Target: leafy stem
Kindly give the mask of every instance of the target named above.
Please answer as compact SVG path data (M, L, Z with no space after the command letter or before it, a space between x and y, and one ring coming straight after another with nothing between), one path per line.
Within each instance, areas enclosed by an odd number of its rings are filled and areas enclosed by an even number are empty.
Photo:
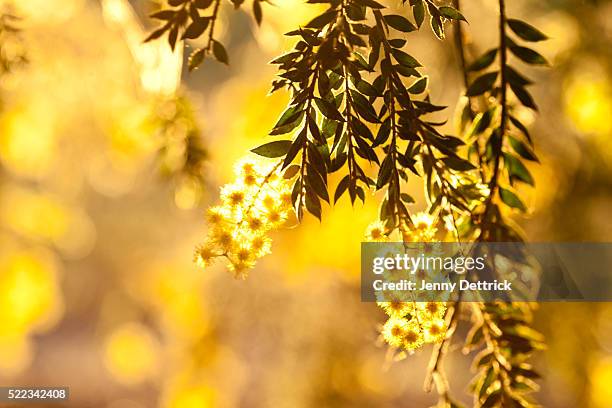
M500 57L500 75L501 79L500 92L501 121L498 133L493 133L494 141L492 146L494 158L493 172L488 183L489 195L485 203L485 207L483 215L483 229L481 232L481 238L489 239L486 229L488 225L490 213L494 204L494 199L497 193L499 186L499 179L501 163L501 159L503 154L502 150L507 128L509 112L508 111L507 90L508 86L507 75L507 48L506 21L505 0L499 0L499 27L500 45L499 49Z

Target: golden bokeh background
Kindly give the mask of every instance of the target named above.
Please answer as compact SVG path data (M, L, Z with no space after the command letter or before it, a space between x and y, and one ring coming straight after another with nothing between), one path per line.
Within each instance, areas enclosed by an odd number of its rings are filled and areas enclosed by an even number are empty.
M224 5L219 33L230 54L230 67L208 60L196 73L184 73L182 52L172 53L165 42L141 43L152 26L146 17L152 2L119 0L19 0L11 4L20 16L29 63L2 78L0 89L0 385L70 386L70 402L53 406L127 408L288 407L426 407L436 398L421 391L429 349L393 364L377 336L384 314L376 306L359 301L359 245L366 227L376 216L376 197L352 208L346 201L325 210L323 223L308 217L300 227L275 233L272 254L265 257L246 281L236 281L219 266L202 271L192 264L193 247L205 235L204 208L216 202L219 186L231 181L233 164L265 139L288 98L281 93L267 96L275 71L267 62L290 47L292 41L281 34L309 21L319 8L297 0L280 0L264 7L264 24L257 28L248 12ZM550 70L532 70L540 114L520 113L530 124L543 165L531 168L538 183L535 191L525 191L532 209L527 220L519 220L532 241L610 241L612 230L612 1L516 0L507 5L511 16L524 17L552 37L537 47L554 65ZM610 408L612 397L612 307L607 304L543 304L536 313L536 327L548 337L549 349L535 361L544 377L539 399L544 406ZM429 74L433 101L455 106L462 90L450 39L439 43L426 31L410 35L410 46ZM159 157L162 144L181 139L193 125L199 128L207 155L202 184L190 177L162 177ZM495 35L495 0L473 0L464 6L474 52L491 46ZM448 358L447 369L455 393L468 402L469 358L456 351ZM191 113L161 130L179 110ZM421 186L414 182L412 195L422 197Z

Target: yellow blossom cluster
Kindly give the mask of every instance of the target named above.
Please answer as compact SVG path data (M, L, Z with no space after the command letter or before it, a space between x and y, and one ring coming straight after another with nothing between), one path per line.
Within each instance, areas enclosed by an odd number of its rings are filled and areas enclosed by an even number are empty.
M425 212L421 212L412 216L412 221L413 225L408 227L402 228L402 238L404 242L429 242L433 241L437 232L437 229L435 225L435 220L433 216Z
M445 320L446 306L445 302L433 301L423 301L427 296L401 291L377 293L380 300L377 304L383 309L387 316L387 320L382 329L382 337L384 341L394 348L412 353L424 345L430 343L440 343L446 335L446 327ZM404 244L393 245L385 248L384 252L391 251L384 256L392 256L403 248L406 243L430 243L434 240L437 230L434 223L435 219L427 213L417 213L412 218L413 223L411 227L400 228L401 238ZM370 242L388 242L390 233L386 231L384 223L380 221L375 221L369 225L366 231L365 239ZM405 278L405 272L391 269L384 272L383 276L386 281L398 281ZM431 275L435 272L420 270L417 274L418 279L424 279L423 274ZM436 250L427 244L426 252Z
M292 208L291 187L289 180L284 179L280 173L280 166L252 160L242 160L235 166L236 181L221 188L221 204L208 209L207 216L209 232L205 242L196 249L195 260L200 266L205 267L218 258L225 258L228 262L228 266L237 278L245 278L247 273L255 264L258 259L271 252L271 239L267 236L270 231L279 227L288 219Z
M388 318L382 329L382 337L388 344L396 348L408 351L413 352L425 344L430 343L437 343L443 340L446 334L446 327L444 318L446 307L444 303L432 301L426 302L419 302L410 300L399 295L391 299L387 296L387 301L377 303L387 314Z

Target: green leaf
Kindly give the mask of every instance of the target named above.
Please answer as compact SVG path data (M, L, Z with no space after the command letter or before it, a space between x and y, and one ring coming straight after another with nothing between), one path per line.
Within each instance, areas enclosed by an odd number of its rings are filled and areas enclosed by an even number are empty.
M533 186L534 184L534 180L528 169L525 166L519 159L510 154L505 153L504 158L505 164L509 174L511 180L517 179L526 183Z
M334 203L335 203L340 199L342 195L347 189L348 188L350 179L349 180L349 175L346 175L339 183L336 189L334 196Z
M227 64L229 63L228 55L226 51L224 46L219 42L215 40L213 40L213 54L218 61L222 63Z
M508 65L505 69L506 75L507 78L510 83L511 84L515 84L521 86L526 86L532 84L532 81L527 78Z
M178 33L179 27L178 25L174 25L170 30L168 36L168 42L173 52L175 49L178 38Z
M526 41L535 42L543 41L548 39L548 37L536 28L525 22L520 20L514 19L508 19L507 23L514 33L521 38Z
M408 54L398 49L392 49L391 52L397 61L403 66L409 68L414 68L422 66L415 58Z
M286 109L281 116L275 125L273 129L277 129L294 122L298 118L303 114L302 105L297 105L295 106L291 106Z
M479 71L487 68L494 62L498 52L497 47L488 51L471 64L467 69L470 71Z
M358 80L355 84L356 87L359 92L365 95L373 97L379 96L379 93L377 89L373 86L367 82L363 80Z
M252 152L261 156L272 158L277 158L286 155L290 148L292 144L292 140L280 140L267 143L251 150Z
M527 128L515 117L511 115L510 116L510 120L515 127L525 135L525 136L531 145L532 141L531 136Z
M350 96L354 103L353 107L354 107L361 117L369 122L374 123L378 123L380 122L373 107L366 98L357 92L350 90Z
M297 155L302 149L304 143L306 143L307 137L307 133L305 128L298 134L298 136L292 143L286 154L283 164L282 168L285 169L290 165Z
M417 26L420 28L424 20L425 14L425 8L423 2L419 0L414 4L413 9L413 13Z
M522 104L527 107L537 111L538 109L536 104L533 98L529 92L523 87L519 85L510 83L510 86L513 92Z
M510 47L511 52L525 63L533 65L548 65L548 61L540 54L534 50L526 47L518 46Z
M201 18L195 21L194 21L189 25L185 31L182 36L183 39L196 39L205 31L209 24L210 18Z
M257 25L260 26L262 21L263 17L262 9L260 0L254 0L253 5L253 12Z
M145 43L156 39L162 36L169 28L167 25L164 26L152 32L144 41Z
M456 20L461 21L467 21L463 15L457 10L453 7L443 6L438 9L438 10L442 16L448 19Z
M309 212L320 220L322 219L321 205L319 200L315 194L311 190L307 190L305 200L306 207Z
M517 195L511 191L500 187L499 190L502 201L507 205L512 208L516 208L523 212L527 211L526 207Z
M290 165L285 171L283 175L283 178L286 179L291 179L296 175L297 175L301 168L299 165Z
M175 17L175 12L172 10L162 10L149 15L151 16L148 17L155 19L164 20L171 20Z
M436 15L432 15L430 20L430 24L435 35L441 40L445 39L444 27L441 20L440 16Z
M344 121L343 117L334 105L327 101L323 99L316 97L315 102L320 112L325 116L330 119L340 121Z
M310 187L312 187L319 197L320 197L329 203L329 196L327 191L327 187L322 179L320 174L316 171L309 171L306 176L306 180L308 181Z
M416 31L417 27L412 24L409 20L402 16L398 15L385 15L384 18L385 22L390 26L395 29L402 32L409 32Z
M532 161L539 162L536 156L532 150L519 140L509 135L510 146L511 145L514 151L522 157L528 160Z
M449 156L444 158L443 156L442 161L451 169L459 171L467 171L477 169L474 165L468 161L455 156Z
M200 66L204 59L205 55L205 50L203 49L199 49L191 53L191 54L188 61L188 69L189 71L193 71L195 69Z
M391 155L387 155L384 160L379 170L378 176L377 178L376 189L379 190L387 184L391 176L394 164Z
M408 88L408 92L412 94L420 94L424 92L427 89L428 77L422 77L422 78L418 80L414 83Z
M399 39L389 39L388 41L390 45L394 48L401 48L405 45L407 41L405 39L401 39L397 38Z
M466 92L466 96L476 96L481 95L487 91L490 91L493 87L496 81L498 76L498 72L492 72L484 74L476 79L469 87Z
M407 204L410 204L415 203L415 199L413 197L406 193L401 193L400 195L400 199Z

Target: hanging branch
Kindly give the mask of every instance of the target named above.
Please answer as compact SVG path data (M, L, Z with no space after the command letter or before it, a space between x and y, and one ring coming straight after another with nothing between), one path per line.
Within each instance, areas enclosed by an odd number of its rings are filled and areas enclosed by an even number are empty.
M193 50L190 55L188 67L190 71L199 67L207 56L212 55L221 63L228 64L229 60L227 52L223 44L215 38L215 31L222 0L168 0L168 7L151 14L151 18L162 21L162 25L151 33L144 41L148 42L159 38L167 33L169 46L174 50L179 41L199 38L206 34L206 47ZM253 13L257 23L261 25L262 17L261 0L253 0ZM243 1L231 0L236 9L241 7ZM208 13L208 15L201 15L200 13Z
M287 216L287 204L291 203L299 221L307 211L321 220L323 201L330 203L328 175L338 172L342 175L333 197L334 204L347 192L352 202L366 199L366 192L373 189L386 191L380 213L383 237L399 231L404 240L422 239L407 207L415 200L401 190L410 176L422 177L426 186L429 213L438 221L450 216L457 239L517 240L521 235L505 222L499 205L526 210L518 195L509 189L515 182L534 183L521 159L537 161L527 129L513 116L510 89L520 103L535 110L535 103L526 88L531 82L508 64L510 54L529 64L545 64L543 57L531 49L517 45L507 34L507 26L524 41L540 41L546 37L527 23L506 18L504 1L500 0L500 44L467 66L461 28L454 31L468 98L482 97L480 113L469 105L467 141L439 133L443 123L430 121L427 115L445 109L430 102L426 93L428 80L419 71L420 63L406 51L406 39L392 36L418 30L428 14L431 27L438 39L445 36L444 20L465 21L458 7L438 6L431 0L409 0L416 25L401 15L387 14L384 6L374 0L328 0L328 8L303 27L285 34L297 40L293 50L272 61L280 69L271 91L286 88L291 94L290 102L269 135L286 137L256 147L252 152L277 162L260 172L249 163L242 165L237 182L223 189L223 206L211 209L208 220L214 225L209 242L199 248L195 258L205 266L214 258L226 257L237 276L243 276L258 258L269 252L270 240L262 234L278 226ZM518 305L476 305L472 314L474 322L465 350L485 345L476 365L483 368L476 381L476 406L527 406L519 388L532 385L523 378L536 375L524 360L542 343L537 334L529 329L529 312ZM435 344L425 388L435 384L444 406L454 407L441 366L460 317L459 304L388 302L383 306L390 317L384 328L391 345L412 352L426 343ZM152 15L166 23L149 37L149 41L166 33L173 48L180 40L207 36L206 46L191 54L190 69L197 67L210 52L221 62L229 62L224 48L215 38L214 29L222 0L170 0L171 8ZM478 169L462 156L464 148L478 157ZM482 73L470 82L470 74L487 70L499 57L499 70ZM367 164L378 172L374 181L364 169ZM262 20L258 1L253 4L257 21Z

